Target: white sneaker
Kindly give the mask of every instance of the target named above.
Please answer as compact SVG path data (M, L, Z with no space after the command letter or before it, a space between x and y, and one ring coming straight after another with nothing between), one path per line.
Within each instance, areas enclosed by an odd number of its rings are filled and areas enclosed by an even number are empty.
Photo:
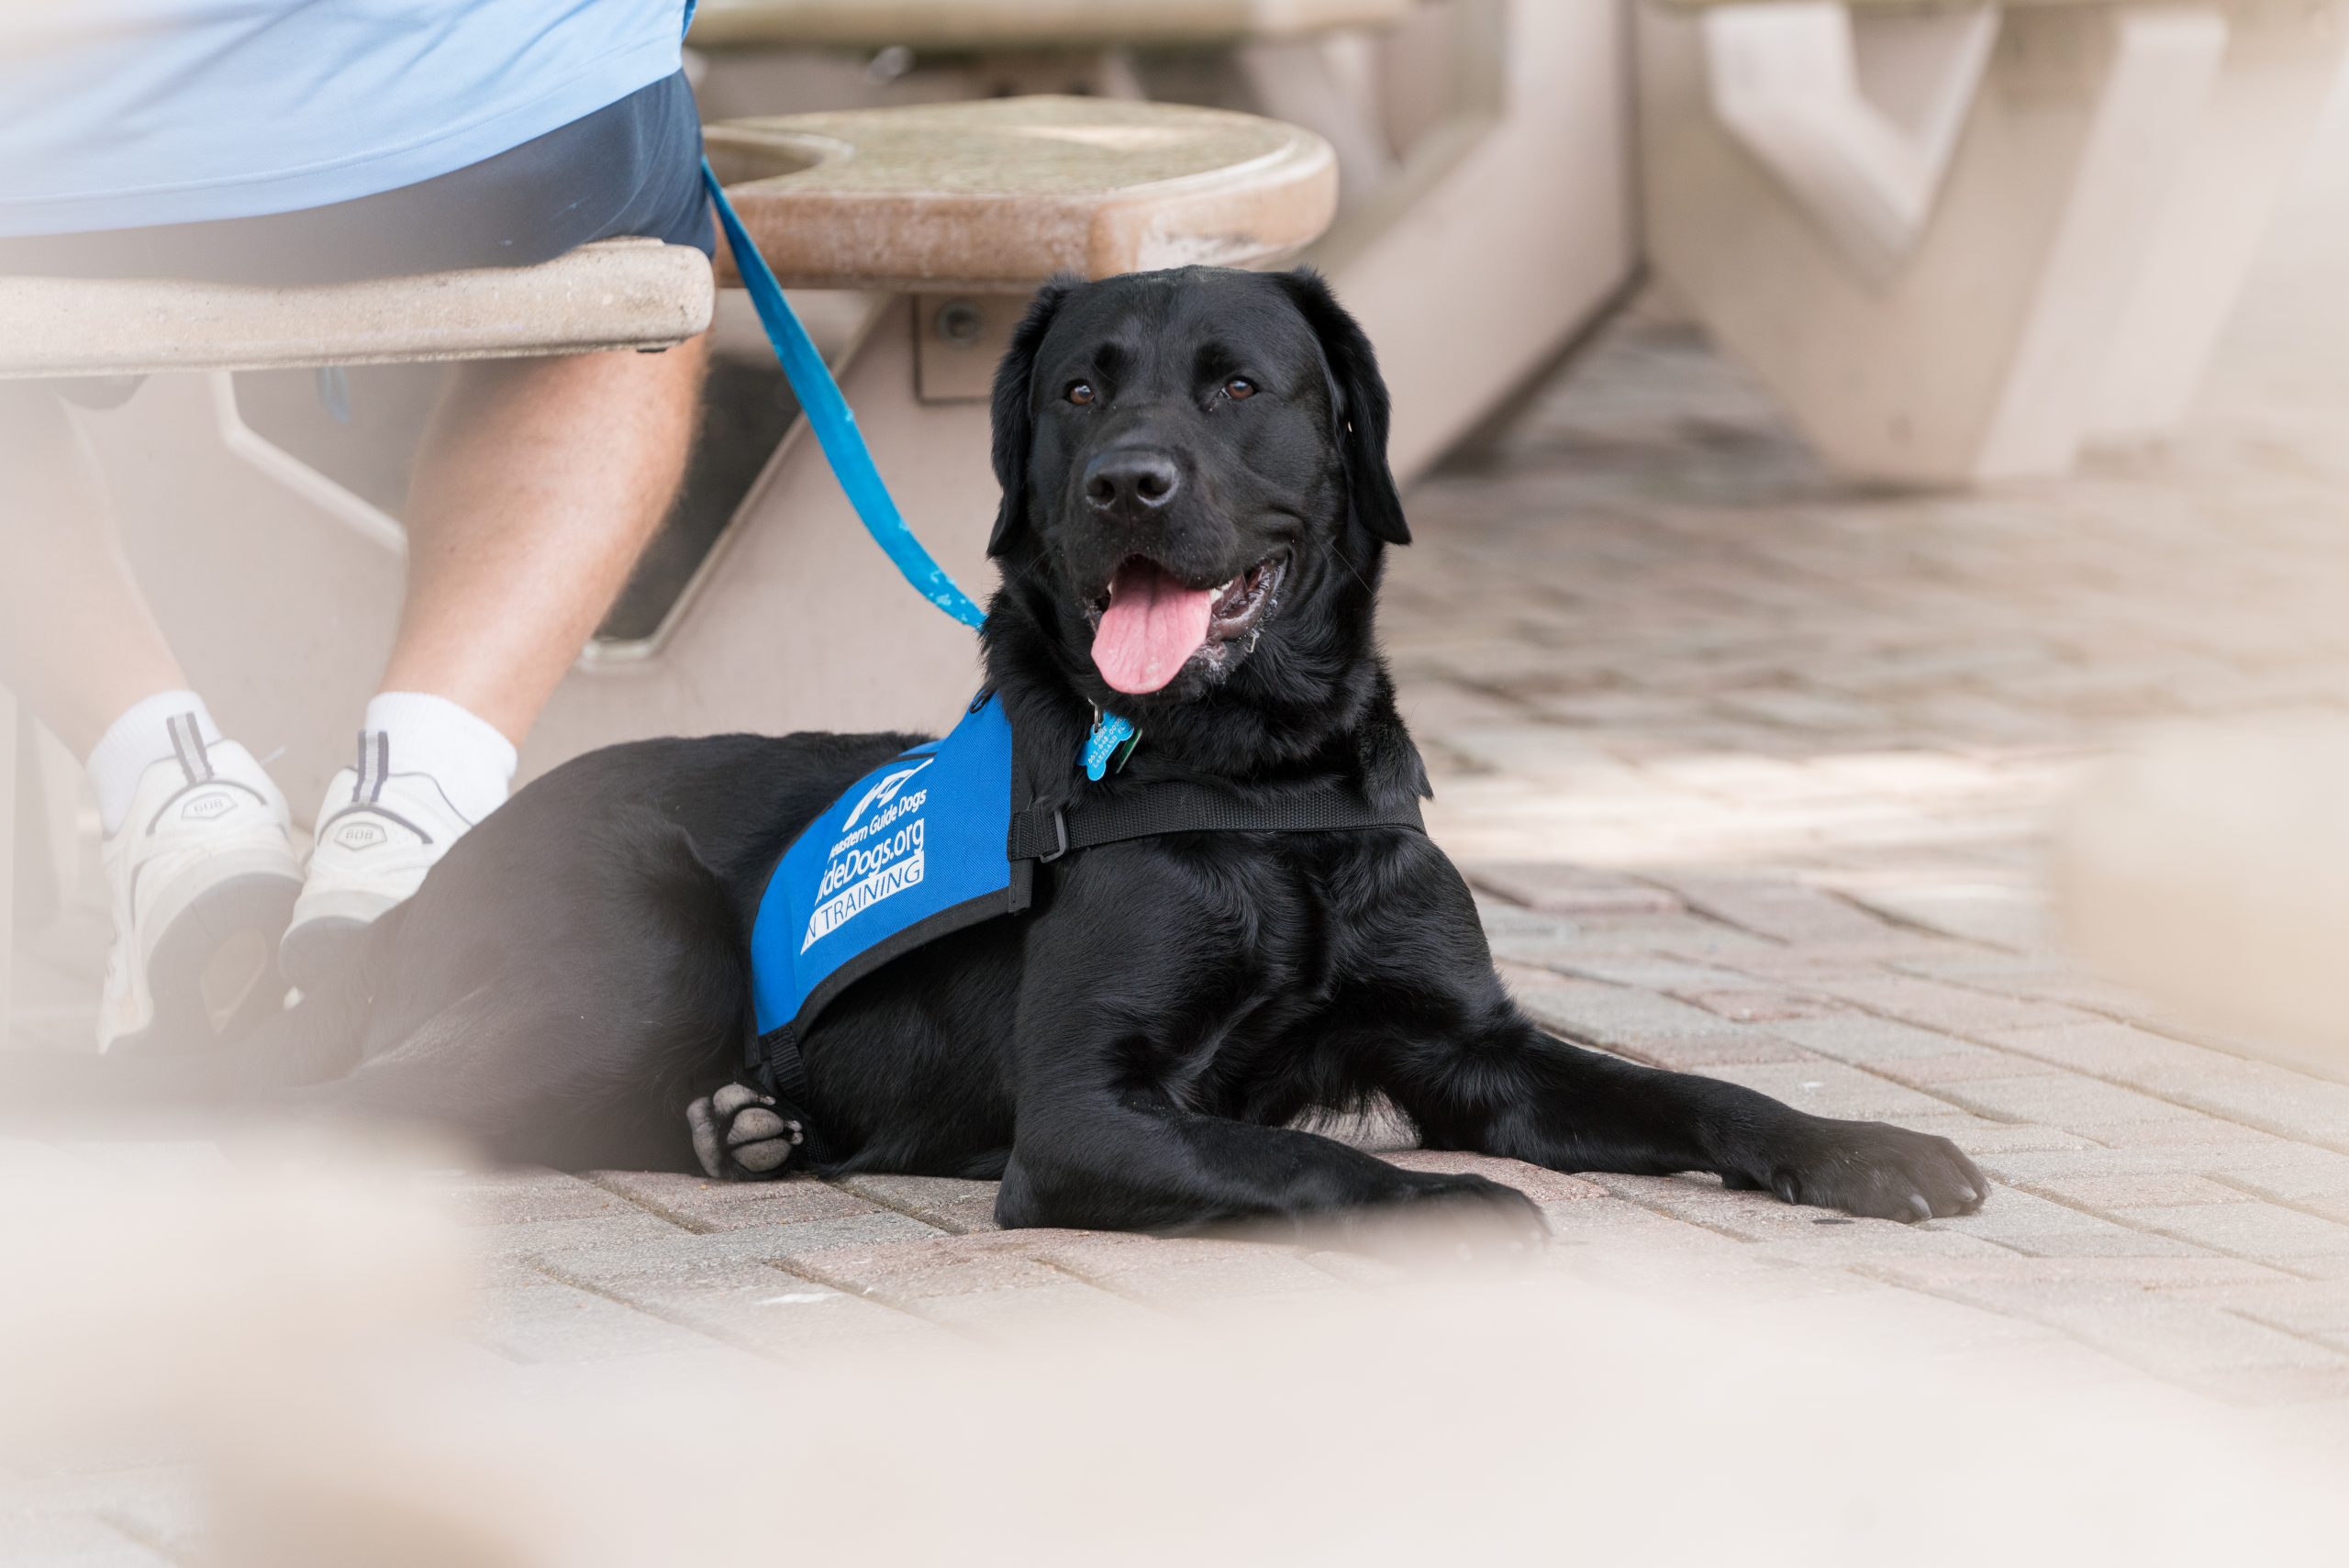
M280 948L279 965L291 983L306 992L314 990L340 971L367 927L390 908L412 895L451 843L474 825L451 805L429 773L391 772L387 737L372 732L362 739L362 768L343 770L335 776L319 808L304 885Z
M100 846L114 928L98 1025L101 1051L196 1049L247 1029L282 1004L284 989L275 968L275 947L300 886L286 803L268 775L241 746L226 740L205 746L195 724L173 722L177 754L144 770L122 826Z

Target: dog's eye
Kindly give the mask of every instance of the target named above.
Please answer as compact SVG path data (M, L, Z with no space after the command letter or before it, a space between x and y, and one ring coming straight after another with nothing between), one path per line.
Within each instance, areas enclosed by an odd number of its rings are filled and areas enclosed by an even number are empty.
M1067 401L1079 406L1090 405L1095 399L1095 390L1089 383L1079 381L1071 384L1067 388L1064 395Z
M1256 384L1247 377L1232 377L1224 384L1222 389L1227 395L1235 401L1243 400L1254 395L1257 390Z

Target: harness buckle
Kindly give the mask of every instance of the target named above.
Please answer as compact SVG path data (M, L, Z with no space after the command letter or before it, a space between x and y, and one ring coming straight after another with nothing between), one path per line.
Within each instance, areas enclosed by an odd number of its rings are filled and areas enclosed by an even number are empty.
M1063 806L1054 806L1052 816L1052 822L1057 840L1056 848L1051 852L1038 856L1038 863L1050 863L1063 857L1071 846Z

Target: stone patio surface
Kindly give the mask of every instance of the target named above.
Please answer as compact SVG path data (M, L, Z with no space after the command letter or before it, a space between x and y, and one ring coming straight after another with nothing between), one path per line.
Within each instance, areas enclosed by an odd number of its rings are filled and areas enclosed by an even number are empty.
M2287 223L2188 435L2158 453L2095 459L2075 478L1963 496L1866 493L1824 474L1751 386L1653 301L1613 327L1506 434L1420 487L1385 600L1384 637L1437 788L1431 826L1478 889L1494 950L1521 1003L1558 1034L1645 1062L1732 1079L1824 1115L1891 1119L1954 1138L1997 1183L1982 1213L1916 1226L1852 1220L1697 1180L1560 1175L1503 1162L1397 1151L1407 1163L1481 1167L1541 1201L1561 1242L1544 1264L1652 1281L1744 1284L1759 1301L1869 1299L1956 1355L2165 1381L2226 1406L2289 1412L2349 1432L2349 1083L2274 1064L2253 1043L2208 1036L2066 962L2051 929L2040 871L2050 820L2080 767L2143 721L2349 709L2349 320L2331 284L2349 258L2335 205ZM449 1179L495 1263L474 1334L512 1363L752 1355L793 1363L879 1336L986 1336L1039 1307L1185 1315L1235 1298L1360 1288L1388 1266L1278 1246L995 1229L991 1184L890 1176L735 1187L671 1175L524 1173ZM71 1482L93 1530L50 1516L60 1560L144 1562L175 1551L168 1503L88 1475ZM51 945L29 1031L73 1033L89 953Z

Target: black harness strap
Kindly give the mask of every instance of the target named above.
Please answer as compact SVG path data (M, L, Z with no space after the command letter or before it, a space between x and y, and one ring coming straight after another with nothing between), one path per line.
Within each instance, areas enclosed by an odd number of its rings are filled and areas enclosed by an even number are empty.
M764 1093L800 1111L807 1104L808 1084L805 1063L793 1025L787 1022L754 1039L750 1049L748 1064L752 1083Z
M1070 851L1168 833L1243 831L1301 832L1397 828L1424 831L1423 816L1415 798L1392 806L1375 806L1359 795L1330 786L1314 786L1254 800L1220 786L1169 780L1124 792L1107 800L1080 800L1063 806L1040 806L1013 814L1008 849L1012 860L1052 861Z
M1083 799L1063 806L1039 806L1012 814L1007 846L1008 860L1050 863L1070 851L1131 840L1184 832L1304 832L1401 828L1424 832L1424 823L1417 799L1382 807L1337 786L1315 785L1252 799L1226 787L1180 781L1166 781L1121 790L1110 799ZM753 1040L749 1054L750 1076L759 1088L804 1113L809 1083L794 1027L786 1023Z

